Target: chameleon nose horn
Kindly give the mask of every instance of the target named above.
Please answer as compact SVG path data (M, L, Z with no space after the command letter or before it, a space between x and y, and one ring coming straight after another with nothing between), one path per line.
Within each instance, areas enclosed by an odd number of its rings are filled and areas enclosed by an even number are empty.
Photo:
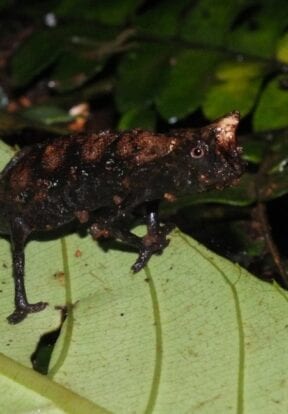
M214 125L215 125L214 129L216 137L216 141L217 145L220 149L227 150L234 148L236 148L237 141L235 132L239 123L240 118L240 114L238 111L234 111L227 114L215 121Z

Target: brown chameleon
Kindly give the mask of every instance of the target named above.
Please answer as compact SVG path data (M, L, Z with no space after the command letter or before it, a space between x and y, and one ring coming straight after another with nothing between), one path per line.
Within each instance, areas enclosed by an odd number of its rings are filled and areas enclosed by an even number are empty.
M245 171L235 133L239 120L239 113L234 111L202 128L174 130L164 134L137 129L124 132L103 131L99 133L83 134L52 139L23 149L13 157L0 175L0 233L10 236L13 259L13 273L15 288L15 310L7 319L12 324L20 322L30 313L40 311L46 307L46 302L30 303L27 299L24 280L24 248L28 237L37 232L49 232L72 222L80 223L88 227L94 239L102 236L115 238L136 248L140 253L132 268L136 273L143 268L153 253L160 252L166 247L169 241L166 237L172 226L159 224L158 205L161 200L173 201L178 197L212 189L220 189L232 184ZM129 227L137 207L144 207L147 233L144 237L138 237L130 231Z

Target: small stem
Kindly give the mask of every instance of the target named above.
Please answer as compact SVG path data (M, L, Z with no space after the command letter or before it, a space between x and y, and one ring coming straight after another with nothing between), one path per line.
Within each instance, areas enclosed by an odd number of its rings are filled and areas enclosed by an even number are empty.
M257 176L255 182L255 191L257 199L257 204L256 208L259 215L258 217L261 226L261 230L267 246L268 250L270 253L277 269L279 273L281 283L284 288L288 290L288 274L283 264L279 250L273 239L271 232L271 229L268 218L266 205L261 196L261 185L264 181L266 172L269 168L271 160L271 156L268 152L258 171Z
M248 59L268 64L273 67L272 68L284 73L288 73L288 66L287 64L272 58L267 58L251 54L252 53L243 52L231 49L229 47L223 46L211 45L199 42L195 42L188 40L176 37L168 37L164 38L151 35L144 33L138 32L135 36L133 40L145 42L151 42L162 44L169 44L181 47L192 48L200 50L218 52L235 58Z
M259 215L258 217L259 219L263 235L268 249L278 270L279 274L281 278L281 282L284 288L288 290L288 275L286 270L282 262L279 251L273 239L271 234L271 230L268 219L267 215L267 211L265 203L258 201L256 209Z

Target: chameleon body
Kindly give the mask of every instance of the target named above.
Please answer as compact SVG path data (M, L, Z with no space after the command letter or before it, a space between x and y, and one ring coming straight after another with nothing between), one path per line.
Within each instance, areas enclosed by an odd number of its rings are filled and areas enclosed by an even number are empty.
M45 308L46 302L29 303L26 295L24 279L24 250L27 239L36 232L48 232L59 228L69 223L77 222L89 229L93 238L112 237L134 246L139 252L139 256L132 268L136 272L143 268L153 253L162 251L170 241L165 238L171 229L170 225L161 225L158 216L158 204L162 200L174 201L177 197L211 189L221 189L234 183L241 175L244 169L235 133L239 120L239 113L235 111L230 113L202 128L175 130L164 134L136 129L124 132L105 131L97 133L74 135L53 139L25 148L16 154L0 174L0 232L10 237L13 261L13 274L15 286L15 310L8 318L9 322L14 324L20 322L30 313L39 311ZM129 224L133 219L135 212L138 207L144 207L147 233L144 237L138 237L129 230Z

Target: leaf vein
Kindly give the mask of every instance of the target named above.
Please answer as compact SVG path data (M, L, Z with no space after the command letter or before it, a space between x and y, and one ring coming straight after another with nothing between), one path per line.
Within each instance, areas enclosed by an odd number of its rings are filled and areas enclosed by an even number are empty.
M162 330L160 314L160 310L158 298L156 289L151 273L147 265L144 269L149 282L149 286L152 304L154 319L156 339L156 344L155 363L153 376L150 393L146 407L143 414L149 414L153 412L156 402L159 391L161 374L162 367L163 351L163 345Z
M245 336L242 317L240 302L238 294L234 283L232 283L228 277L216 263L208 257L199 249L194 245L190 243L188 239L181 233L178 233L185 243L187 244L199 254L217 270L223 278L226 283L230 288L233 298L235 306L236 319L238 328L239 352L238 372L237 387L237 397L236 414L243 414L244 410L244 380L245 358Z
M61 246L63 262L63 268L65 276L65 300L67 311L67 316L64 324L62 324L62 330L65 326L65 334L61 351L59 354L59 356L54 365L48 372L48 376L52 379L55 375L61 368L64 363L69 351L69 349L72 337L74 321L73 312L72 296L71 279L71 275L69 265L69 261L68 256L66 239L61 237Z

